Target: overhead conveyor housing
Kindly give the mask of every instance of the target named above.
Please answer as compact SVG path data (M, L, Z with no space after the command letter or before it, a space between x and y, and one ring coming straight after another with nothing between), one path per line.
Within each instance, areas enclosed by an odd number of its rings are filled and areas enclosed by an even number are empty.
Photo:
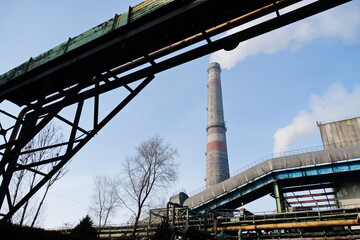
M236 208L273 192L273 184L280 181L283 187L290 186L331 181L344 181L356 177L360 172L360 145L354 145L340 148L336 148L288 156L273 158L263 162L244 171L187 199L184 201L183 205L200 212L204 212L210 209L221 208Z

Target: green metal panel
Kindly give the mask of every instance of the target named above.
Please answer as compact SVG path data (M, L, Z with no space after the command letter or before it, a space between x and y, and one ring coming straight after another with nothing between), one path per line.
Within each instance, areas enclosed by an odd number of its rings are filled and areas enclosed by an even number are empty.
M111 19L107 21L83 33L79 35L74 38L69 46L68 52L72 50L76 49L102 36L107 34L113 30L112 28L114 20L115 19Z
M129 11L126 12L117 17L116 24L116 28L118 28L127 24L129 19Z
M128 11L120 15L115 15L115 17L83 33L73 38L69 38L69 40L35 57L13 69L1 75L0 76L0 86L5 84L22 75L60 57L65 54L79 48L92 41L96 40L109 33L127 24L135 21L176 0L146 0L146 1L137 5Z

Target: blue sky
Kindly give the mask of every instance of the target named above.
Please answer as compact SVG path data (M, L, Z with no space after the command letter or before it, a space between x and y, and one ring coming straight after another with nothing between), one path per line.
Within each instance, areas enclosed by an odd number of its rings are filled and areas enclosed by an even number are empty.
M360 104L360 1L355 0L340 7L240 44L237 50L204 57L156 75L155 80L141 93L80 152L75 157L69 165L70 172L50 190L46 206L46 217L43 222L43 227L61 227L66 223L73 224L88 213L94 175L114 175L119 171L121 162L134 152L134 148L143 140L157 134L178 149L179 175L177 182L169 190L169 196L180 188L190 192L204 185L205 172L207 83L207 66L210 61L219 61L223 67L222 80L224 111L228 129L227 136L230 171L234 171L274 151L289 150L321 145L321 140L316 125L316 121L326 122L359 116ZM17 0L0 2L0 27L1 31L0 46L0 74L49 49L111 18L117 13L123 12L140 1L121 1L109 0L100 2L80 0L72 1L34 1ZM117 91L105 95L102 100L105 104L103 111L117 101ZM274 204L258 204L248 206L252 212L275 209ZM9 104L2 104L11 112L18 113L19 109ZM112 220L116 225L127 221L126 216Z

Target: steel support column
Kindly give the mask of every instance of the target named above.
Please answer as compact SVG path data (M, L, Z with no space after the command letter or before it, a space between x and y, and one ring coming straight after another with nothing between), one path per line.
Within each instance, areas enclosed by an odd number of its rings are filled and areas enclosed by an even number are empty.
M273 185L273 194L275 199L276 205L276 209L278 213L280 213L284 211L284 203L281 188L279 185L280 184L276 181Z

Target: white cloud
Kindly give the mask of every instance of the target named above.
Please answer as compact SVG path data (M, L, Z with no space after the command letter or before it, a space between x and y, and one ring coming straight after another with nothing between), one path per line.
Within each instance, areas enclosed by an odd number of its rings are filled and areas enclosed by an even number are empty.
M322 95L311 95L309 101L309 109L299 111L297 115L290 124L285 127L278 129L274 135L274 153L283 152L288 150L289 144L298 139L318 133L318 130L316 125L316 121L324 122L328 122L340 120L348 118L359 117L360 105L360 85L355 86L352 91L347 91L341 83L335 83L328 88Z
M222 68L231 69L238 63L244 60L248 57L260 54L272 54L286 49L295 50L312 41L319 38L335 38L339 39L346 44L354 44L360 42L360 6L359 1L355 3L349 3L343 6L330 10L306 20L284 27L241 43L239 45L236 49L228 52L223 50L213 53L210 58L210 62L219 62ZM241 25L239 28L228 31L224 36L230 35L230 34L245 27Z

